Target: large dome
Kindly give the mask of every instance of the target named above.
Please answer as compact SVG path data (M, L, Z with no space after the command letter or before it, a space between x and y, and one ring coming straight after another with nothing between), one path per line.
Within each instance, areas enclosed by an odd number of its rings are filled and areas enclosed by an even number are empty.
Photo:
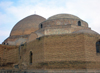
M59 14L52 16L49 18L47 19L49 20L58 19L63 18L76 19L80 19L80 18L74 15L68 14Z
M39 24L44 21L46 20L46 19L38 15L33 15L29 16L19 21L13 28L11 32L10 36L17 35L27 35L39 29Z

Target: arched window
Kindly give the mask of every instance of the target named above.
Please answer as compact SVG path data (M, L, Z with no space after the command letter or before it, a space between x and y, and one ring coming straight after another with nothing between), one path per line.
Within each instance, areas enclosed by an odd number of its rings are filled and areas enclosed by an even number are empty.
M79 20L78 22L78 26L81 26L81 22Z
M100 53L100 41L96 42L96 52L99 53Z
M5 45L5 41L3 44Z
M41 23L41 28L43 28L43 25Z
M7 44L8 46L8 43Z
M32 64L32 55L33 55L32 51L30 51L30 64Z

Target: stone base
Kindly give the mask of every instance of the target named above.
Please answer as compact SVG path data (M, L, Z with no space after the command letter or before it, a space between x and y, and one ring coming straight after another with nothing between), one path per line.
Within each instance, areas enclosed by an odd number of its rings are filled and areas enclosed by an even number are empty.
M100 73L100 70L0 70L0 73Z

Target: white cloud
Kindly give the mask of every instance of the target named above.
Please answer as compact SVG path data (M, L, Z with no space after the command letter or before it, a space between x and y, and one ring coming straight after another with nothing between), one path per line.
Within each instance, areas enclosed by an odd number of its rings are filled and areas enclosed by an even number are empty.
M3 1L5 2L0 2L0 7L5 8L10 6L14 3L9 1Z
M100 22L99 21L100 17L99 12L100 14L100 0L75 0L72 2L68 2L66 3L66 7L67 7L69 12L78 16L89 23L89 25L91 28L99 33L100 33L100 28L99 30L100 24L99 26Z
M8 31L1 31L0 29L0 36L7 36L11 33Z
M9 37L10 32L8 31L4 31L0 30L0 44L8 37Z
M0 14L0 25L4 24L6 21L3 19L6 19L6 15L1 13Z

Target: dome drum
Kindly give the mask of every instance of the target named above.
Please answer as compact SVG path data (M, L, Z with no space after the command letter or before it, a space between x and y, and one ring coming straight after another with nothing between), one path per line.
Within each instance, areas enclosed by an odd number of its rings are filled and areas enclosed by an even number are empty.
M69 19L63 18L65 19L60 19L48 20L44 22L42 22L39 26L40 30L42 28L54 26L61 25L65 25L70 24L74 25L79 26L78 23L80 21L82 27L88 27L88 25L85 21L76 19Z

